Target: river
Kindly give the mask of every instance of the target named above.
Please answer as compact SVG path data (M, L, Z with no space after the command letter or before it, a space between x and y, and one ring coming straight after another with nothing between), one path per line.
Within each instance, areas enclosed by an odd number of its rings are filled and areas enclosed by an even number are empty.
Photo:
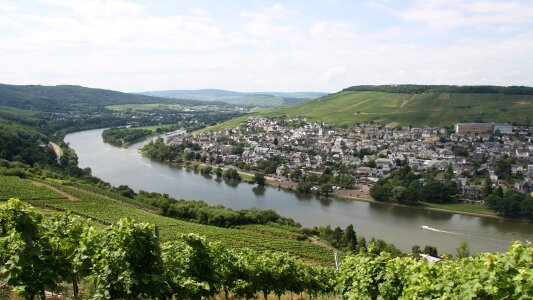
M127 148L118 148L103 142L101 136L102 128L68 134L65 139L76 152L79 158L80 168L91 167L93 175L116 186L124 184L138 190L166 193L175 198L203 200L211 204L219 204L235 209L251 208L272 209L284 216L293 218L304 226L317 226L328 225L345 227L352 223L359 237L364 235L368 242L372 236L393 243L404 251L410 251L412 246L416 244L422 247L426 245L436 246L440 253L446 252L454 254L460 242L464 240L468 241L472 252L484 252L505 251L512 240L533 240L533 224L492 218L469 216L451 213L388 205L304 195L271 187L259 188L248 183L230 184L211 176L202 175L188 170L151 160L138 153L138 148L147 142L137 144ZM435 230L421 230L422 225L429 226Z

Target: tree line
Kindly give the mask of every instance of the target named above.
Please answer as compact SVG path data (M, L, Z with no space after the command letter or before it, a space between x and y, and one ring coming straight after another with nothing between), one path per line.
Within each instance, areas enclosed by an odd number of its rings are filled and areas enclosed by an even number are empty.
M342 90L345 91L372 91L376 92L417 94L422 93L494 93L520 95L533 95L533 87L521 86L493 86L489 85L473 86L440 85L424 85L402 84L400 85L365 85L353 86Z
M448 180L453 176L450 171L444 174L444 180L438 180L436 171L428 172L423 175L414 173L410 167L406 165L390 173L389 177L378 180L370 189L370 194L376 201L393 201L405 204L415 204L420 201L424 201L440 203L448 203L453 201L457 191L456 185Z
M120 147L124 146L128 146L136 142L142 141L152 135L153 133L151 130L135 128L110 128L103 131L102 134L103 141L112 145Z
M166 194L154 193L141 191L135 197L135 199L147 204L158 209L160 214L166 216L213 226L224 227L230 227L248 224L266 224L273 223L295 227L302 226L291 218L283 217L273 210L260 210L255 208L249 209L233 210L220 205L209 205L203 201L178 200L170 197Z

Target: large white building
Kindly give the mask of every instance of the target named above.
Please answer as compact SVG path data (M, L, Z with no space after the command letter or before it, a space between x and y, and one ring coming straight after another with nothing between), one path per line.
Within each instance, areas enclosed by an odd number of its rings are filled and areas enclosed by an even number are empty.
M513 130L513 126L511 124L503 123L457 123L455 126L455 133L496 133L498 132L502 134L512 134Z

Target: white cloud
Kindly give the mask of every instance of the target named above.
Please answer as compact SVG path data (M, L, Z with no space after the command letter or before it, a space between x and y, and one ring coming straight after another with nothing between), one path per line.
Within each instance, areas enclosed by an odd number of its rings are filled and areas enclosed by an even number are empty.
M311 34L318 38L331 39L356 39L360 36L357 34L355 28L357 27L353 24L348 22L336 21L320 21L315 24L311 29Z
M531 1L527 0L523 1L511 1L481 0L439 0L425 1L417 0L405 8L395 9L389 4L377 2L372 2L371 5L387 10L402 19L409 21L422 23L432 28L437 29L446 30L463 27L472 27L476 28L493 27L499 28L504 27L509 28L526 24L531 24L533 19L533 11Z
M202 16L208 16L212 14L208 11L204 9L198 8L192 8L188 10L189 13L193 15Z
M466 2L457 0L423 2L417 1L405 8L393 9L394 1L380 1L381 9L397 15L400 25L373 30L360 19L337 19L333 16L305 15L291 7L278 4L246 11L233 11L233 15L227 16L213 9L195 8L159 13L151 7L123 1L79 1L43 0L50 10L44 12L20 8L9 11L0 11L0 82L22 84L32 83L49 84L68 83L130 91L182 88L201 88L214 87L248 91L269 90L312 90L335 91L354 84L414 83L470 84L519 84L532 85L533 32L527 22L527 12L511 14L511 10L522 8L524 2L516 1L493 9L483 1ZM438 42L427 42L426 38L439 26L452 34ZM480 35L462 34L464 28L479 28ZM427 15L416 17L416 9ZM495 21L486 21L487 16L495 16ZM517 20L506 21L517 14Z
M91 0L39 0L40 2L52 5L68 7L75 13L81 16L89 18L103 17L108 18L116 18L136 16L144 12L147 7L131 2L116 0L109 1Z
M327 69L324 73L321 78L322 81L325 81L329 83L333 83L338 81L344 77L346 71L346 67L342 66L335 66L337 67L332 67Z
M15 1L9 0L0 0L0 11L12 12L16 11L19 7L19 6Z

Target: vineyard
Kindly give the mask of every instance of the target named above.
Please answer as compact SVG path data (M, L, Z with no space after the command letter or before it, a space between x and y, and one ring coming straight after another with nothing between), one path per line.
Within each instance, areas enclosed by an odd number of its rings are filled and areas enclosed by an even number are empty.
M104 189L89 185L70 182L56 181L51 180L41 181L42 185L47 185L71 196L70 200L45 187L37 187L29 180L21 179L17 177L6 177L12 182L16 182L22 189L6 189L2 186L0 191L6 198L13 197L19 197L36 207L47 208L62 211L70 211L76 214L98 222L102 224L112 224L124 218L130 218L138 222L147 222L158 226L161 241L173 241L179 234L194 233L205 237L212 241L216 241L234 248L248 247L260 251L279 251L286 252L293 256L309 261L320 263L333 263L333 255L329 250L307 241L303 235L282 227L276 227L264 225L249 225L233 228L223 228L205 225L164 217L153 212L144 204ZM34 197L23 197L21 191L31 190L28 187L33 187L36 191Z
M42 186L38 186L30 180L24 179L14 176L0 176L0 200L6 200L15 196L23 200L36 200L57 199L61 199L66 198L48 188Z
M218 298L247 299L260 297L266 300L271 296L299 295L298 299L319 297L325 299L531 299L533 295L533 249L530 244L513 243L507 253L495 254L487 253L455 259L443 257L440 263L431 263L414 255L395 257L386 252L376 252L374 243L342 258L338 271L332 265L319 265L306 263L287 253L255 250L246 248L236 249L233 244L212 242L211 237L202 237L195 234L179 234L171 241L163 241L155 234L154 225L146 223L137 223L131 219L122 219L107 226L92 226L84 219L73 215L61 214L45 218L16 198L0 204L0 264L0 278L18 295L27 299L46 299L44 291L54 291L68 298L119 299L211 299ZM268 231L262 226L243 226L238 232ZM83 192L79 192L73 204L85 202Z

